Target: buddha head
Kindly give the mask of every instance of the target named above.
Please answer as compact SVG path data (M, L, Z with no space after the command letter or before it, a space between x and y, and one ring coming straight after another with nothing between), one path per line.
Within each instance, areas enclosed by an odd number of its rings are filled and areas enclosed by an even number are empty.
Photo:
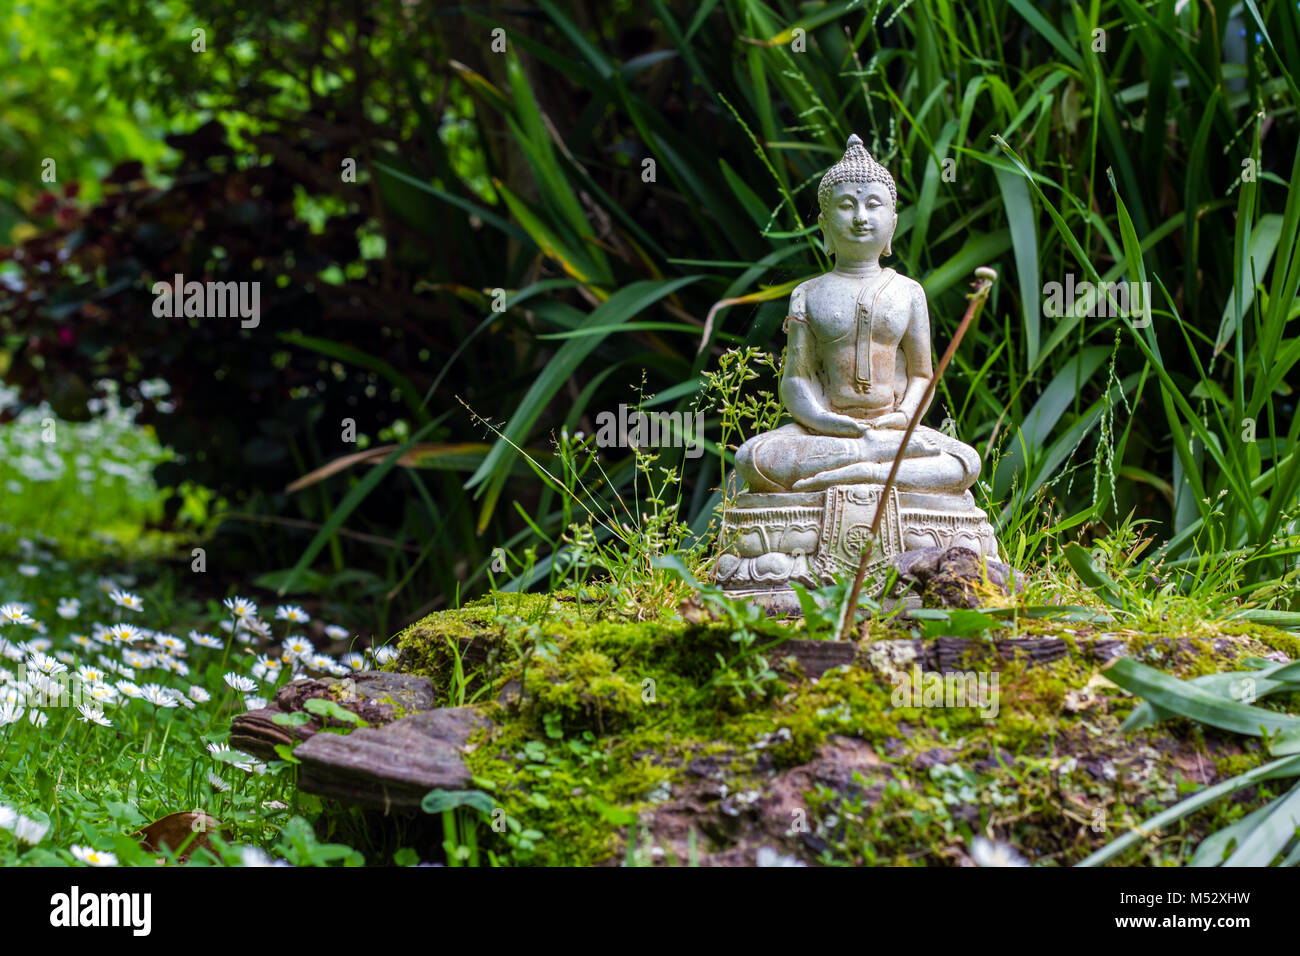
M820 212L818 219L828 250L838 258L843 253L855 259L874 259L892 253L891 242L897 223L897 191L892 177L886 169L872 158L857 135L853 134L848 139L843 157L824 174L818 189Z

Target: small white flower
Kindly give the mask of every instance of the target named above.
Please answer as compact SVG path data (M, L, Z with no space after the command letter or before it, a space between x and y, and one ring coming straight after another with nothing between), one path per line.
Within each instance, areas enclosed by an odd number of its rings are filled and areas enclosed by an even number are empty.
M42 728L47 725L49 718L47 713L33 709L28 711L28 719L31 724L38 728Z
M142 629L126 623L118 623L107 630L107 637L114 642L128 645L143 638L144 634Z
M331 670L336 666L336 662L328 655L316 653L307 656L304 660L305 665L312 669L322 671L327 671Z
M80 601L74 597L72 598L59 598L58 605L56 611L59 617L68 620L75 618L79 614L80 608Z
M133 668L146 669L153 667L156 664L153 655L134 651L127 649L122 652L122 656L123 662Z
M89 705L78 705L78 710L81 714L80 722L85 722L98 724L102 726L111 726L112 721L104 716L104 711L100 707Z
M240 847L240 861L242 866L247 867L269 867L274 865L271 859L267 853L259 848L253 847Z
M188 676L189 672L189 666L183 661L163 653L159 655L154 659L154 663L157 668L169 673L177 674L179 676Z
M41 823L26 817L19 815L12 830L17 839L30 845L35 845L43 840L49 829L49 825Z
M0 700L0 728L16 722L22 718L25 708L18 705L14 700Z
M21 564L16 567L19 574L25 577L37 577L40 573L39 567L28 564Z
M282 652L286 661L291 661L314 652L314 647L311 641L304 637L298 636L291 636L286 638L282 645Z
M248 696L244 698L245 707L247 711L260 710L266 707L268 702L266 698L254 696Z
M333 640L341 640L346 638L350 635L348 629L340 626L331 624L324 627L324 632L327 637Z
M178 704L190 710L195 710L196 704L182 691L175 688L167 688L167 691Z
M239 674L235 672L228 672L223 678L226 684L240 693L249 693L257 689L257 683L252 679Z
M279 659L264 655L259 655L252 668L252 673L257 679L272 683L278 679L283 663Z
M180 704L169 689L155 683L150 683L141 688L144 699L156 706L167 709L176 708Z
M77 668L77 675L79 679L86 683L93 683L104 682L106 679L106 674L104 670L87 665Z
M120 590L115 590L109 593L109 599L116 605L135 612L139 612L143 610L143 602L140 597L132 593Z
M199 685L193 685L189 688L188 697L197 703L204 703L209 702L211 698L209 692Z
M70 851L77 860L87 865L97 867L113 867L118 865L117 857L112 853L105 851L99 851L92 848L78 845L70 846Z
M120 680L115 683L115 687L126 697L134 699L142 699L144 694L141 688L135 684L127 680Z
M771 847L764 846L759 848L756 854L756 866L761 867L802 867L807 865L795 857L783 855Z
M189 639L197 645L201 647L212 649L220 649L224 646L221 640L210 635L202 634L192 630L189 634Z
M254 617L257 613L257 604L245 598L237 597L224 599L224 606L231 611L234 616L240 618Z
M29 657L27 663L28 669L47 676L51 676L67 671L67 666L54 658L35 650Z
M153 641L160 647L171 654L178 656L184 656L187 649L185 642L179 638L169 634L156 634Z
M70 637L70 641L80 647L88 651L95 651L100 649L101 645L89 636L82 634L75 634Z
M340 662L346 667L353 671L360 671L365 669L365 659L363 654L356 652L350 652L343 655Z
M972 841L969 848L971 857L978 866L985 867L1022 867L1029 866L1028 861L1016 851L1014 847L1007 844L989 840L981 836L977 836Z
M266 638L271 635L271 625L257 617L250 617L242 620L241 623L242 627L252 634L261 637ZM248 639L246 635L240 638L244 643L248 643Z
M276 607L275 616L276 620L284 620L294 623L305 623L310 621L310 616L304 609L298 606L284 605Z
M377 663L381 665L389 663L397 659L398 653L396 648L389 646L385 646L379 648L374 651L374 656Z
M218 792L227 792L231 789L229 784L214 772L210 771L207 774L207 779L210 785Z
M115 701L120 692L114 687L106 683L95 683L90 685L88 693L92 700L102 705L108 703Z
M34 625L33 619L28 616L23 606L19 604L0 605L0 625Z

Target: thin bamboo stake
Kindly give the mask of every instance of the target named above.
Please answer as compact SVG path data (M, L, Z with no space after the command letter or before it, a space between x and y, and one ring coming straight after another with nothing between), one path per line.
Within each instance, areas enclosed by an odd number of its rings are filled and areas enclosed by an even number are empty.
M861 559L838 629L840 640L848 640L854 621L867 566L876 542L888 495L894 482L908 443L931 400L938 382L944 373L969 326L982 308L997 277L996 271L989 267L981 267L975 270L976 281L974 291L968 294L969 305L952 339L940 360L922 398L905 431L904 436L883 487L871 526L867 546L863 548Z

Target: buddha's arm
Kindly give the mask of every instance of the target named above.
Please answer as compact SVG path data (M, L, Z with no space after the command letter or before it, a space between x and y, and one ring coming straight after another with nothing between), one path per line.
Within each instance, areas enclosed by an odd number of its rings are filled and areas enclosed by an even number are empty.
M850 417L833 412L825 406L815 375L815 346L812 333L792 308L785 369L780 386L780 394L785 407L796 421L814 433L847 437L860 437L863 432L863 426Z
M897 408L904 418L905 423L910 421L925 397L925 393L934 374L931 352L930 329L927 304L923 290L917 284L913 298L909 324L900 343L905 358L907 374L907 386Z

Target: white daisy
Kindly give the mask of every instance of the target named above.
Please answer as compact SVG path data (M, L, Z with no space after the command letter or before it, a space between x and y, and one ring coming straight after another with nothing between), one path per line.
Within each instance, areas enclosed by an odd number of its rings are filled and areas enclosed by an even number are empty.
M313 670L328 671L332 669L336 666L336 662L328 655L318 653L314 653L306 657L304 663Z
M67 671L67 666L54 658L35 650L27 660L28 669L44 675L49 676Z
M207 774L207 779L210 785L218 792L227 792L231 789L229 784L219 776L210 770Z
M254 635L265 638L270 636L271 632L271 625L257 617L246 618L241 621L242 627ZM243 642L247 643L246 638Z
M168 709L178 707L178 701L167 688L155 683L148 683L141 689L144 699L156 706Z
M266 707L268 702L266 698L251 696L244 697L245 706L247 711L260 710Z
M106 683L95 683L89 685L88 694L92 700L102 705L108 703L114 702L119 695L118 689Z
M188 692L189 698L197 703L204 703L209 702L211 698L209 693L202 687L198 685L191 685Z
M35 845L43 840L49 829L49 825L41 823L21 815L19 815L12 830L17 839L30 845Z
M40 570L38 566L27 564L21 564L16 567L19 574L25 577L36 577L40 575Z
M80 722L85 722L98 724L102 726L111 726L111 720L105 717L102 708L90 705L78 705L78 710L81 714Z
M224 646L221 640L210 635L202 634L192 630L189 634L189 639L197 645L201 647L212 649L220 649Z
M19 604L0 605L0 625L34 625L33 619L28 616L23 606Z
M139 612L143 610L143 602L140 597L132 593L120 590L113 590L109 595L109 599L116 605L135 612Z
M285 620L291 623L305 623L310 621L310 616L304 609L298 606L284 605L276 607L275 616L276 620Z
M983 867L1022 867L1029 866L1029 862L1008 844L992 841L977 835L970 844L970 855L977 865Z
M142 629L126 623L118 623L107 630L107 637L114 642L128 645L143 638L144 634Z
M324 632L327 637L333 640L342 640L349 636L349 630L339 625L325 625Z
M56 610L59 617L68 620L75 618L79 613L81 607L80 602L76 597L71 598L60 598Z
M190 710L195 710L196 704L188 698L184 692L175 688L167 688L168 692L178 704Z
M344 654L341 658L341 663L346 667L353 671L360 671L365 669L365 658L363 654L356 652L351 652Z
M95 850L94 848L77 845L70 846L70 851L77 860L87 865L97 867L113 867L118 865L117 857L111 852Z
M291 661L314 652L314 647L311 641L304 637L298 636L288 636L282 644L282 653L286 662Z
M140 687L128 680L120 680L115 683L116 689L120 691L124 696L134 699L143 699L144 693Z
M254 617L257 613L257 605L253 601L239 597L224 599L224 604L226 608L230 610L235 617L241 618Z
M252 673L257 679L271 683L276 682L283 666L281 660L265 655L259 655L252 668Z
M78 667L77 672L78 678L86 683L91 683L104 682L106 679L106 672L102 669L87 665Z
M129 649L122 652L123 662L133 668L146 669L153 667L155 663L153 655L134 651Z
M249 693L256 690L257 684L253 679L246 677L235 672L228 672L223 678L226 684L237 691L243 693Z
M29 723L38 728L42 728L46 726L49 719L48 715L44 712L33 709L28 711L28 717Z
M240 848L240 862L243 867L269 867L274 865L273 861L267 853L259 848L246 846Z
M159 647L176 656L184 656L187 650L185 642L179 638L169 634L156 634L154 640Z
M82 634L75 634L70 637L70 641L80 647L88 651L96 651L100 649L101 645L89 636Z
M16 722L22 718L25 709L12 700L2 700L0 703L0 728Z

